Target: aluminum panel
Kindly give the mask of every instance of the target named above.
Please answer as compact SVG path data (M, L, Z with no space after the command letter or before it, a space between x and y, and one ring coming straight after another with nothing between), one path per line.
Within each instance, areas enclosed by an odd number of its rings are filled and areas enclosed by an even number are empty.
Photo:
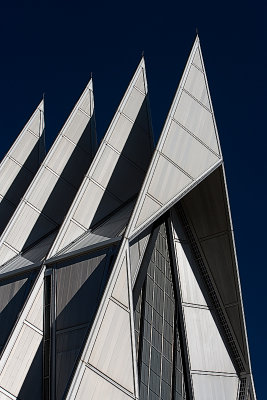
M185 130L175 122L172 120L162 151L165 155L195 179L196 179L200 176L220 159L210 151Z
M54 225L40 214L28 205L29 204L24 203L18 213L13 221L12 227L6 236L6 242L8 243L19 251L22 249L26 241L28 245L41 238L45 234L50 231L56 228L56 224ZM38 230L33 229L35 224L38 219Z
M0 388L0 400L9 400L13 398L11 397L9 396L11 395L7 396L4 392L3 394L4 389Z
M70 139L76 144L78 143L88 123L90 118L79 110L76 110L75 114L72 115L71 119L68 124L65 128L63 132L64 136L68 137Z
M0 172L0 193L2 196L6 196L5 195L12 184L12 183L18 174L21 168L21 167L12 160L8 158L7 158L3 164L2 164Z
M2 280L0 282L0 324L1 328L0 333L0 352L5 344L8 337L19 314L24 303L28 293L31 287L30 276L29 274L21 276L18 276L14 278Z
M122 151L128 138L130 132L133 126L133 123L122 114L120 114L109 139L109 143L120 152Z
M176 242L175 247L177 259L179 279L180 280L181 296L183 302L195 304L207 306L207 302L203 293L204 289L201 284L201 279L198 272L198 268L195 262L191 249L189 245L184 243L183 244Z
M68 140L63 136L55 143L54 153L47 161L47 166L50 168L59 175L61 174L75 148L75 144L74 144Z
M145 196L145 198L140 211L137 221L136 225L138 226L146 220L157 211L159 210L161 206L148 196Z
M189 73L187 78L185 84L184 88L194 97L198 100L208 108L210 109L210 105L208 93L205 79L204 74L197 69L194 65L191 65Z
M181 191L193 181L181 171L174 165L161 155L156 166L153 177L148 189L149 193L163 204L165 204L172 199Z
M145 95L141 93L133 87L132 90L124 107L123 108L123 113L127 115L134 122L139 112L143 102L145 98Z
M3 176L3 180L0 184L1 186L3 182L5 193L5 199L11 202L14 205L13 212L19 203L31 181L32 181L33 175L29 171L24 168L16 168L19 166L14 162L10 162L9 167L7 171L6 169L7 175ZM13 179L9 179L12 177L12 171L17 173ZM0 181L1 179L2 174L0 174ZM5 206L4 212L7 211ZM4 206L4 202L0 207ZM2 203L1 201L0 199L0 203ZM11 217L12 213L10 216Z
M43 289L43 284L42 284L34 300L30 310L26 318L27 321L42 331L43 329L43 296L44 298Z
M89 116L92 116L94 109L94 101L93 94L92 90L88 88L85 92L84 94L84 98L80 103L79 108L86 112Z
M36 184L35 189L30 195L29 198L30 203L33 205L47 216L57 223L60 224L68 209L76 193L75 188L66 182L56 176L50 171L46 169L43 169L39 177L38 183Z
M31 163L27 163L27 168L29 168L33 173L37 170L39 163L39 146L35 147L37 143L40 139L32 134L28 131L27 131L23 133L23 136L19 141L10 154L13 158L17 160L19 163L23 165L25 163L29 156L31 157ZM40 117L38 117L38 127L40 123ZM34 154L31 154L32 151L34 151ZM38 132L38 137L40 134L40 132Z
M74 400L100 400L98 399L107 400L128 400L132 398L108 381L90 369L89 368L85 368L81 383L79 386L77 393Z
M41 212L51 194L52 193L55 186L58 182L58 177L46 168L43 168L40 173L39 176L38 182L34 185L35 187L27 197L27 200L33 205Z
M201 242L201 246L203 250L211 272L213 276L222 299L225 305L226 304L234 303L238 301L237 290L236 274L234 270L233 261L233 256L231 250L228 233L224 235L209 239Z
M219 155L219 151L214 122L212 114L190 96L184 92L182 94L175 113L174 118L179 122L186 128L206 144L210 148Z
M238 397L238 385L239 381L237 377L233 376L207 375L203 375L193 374L192 377L195 399L198 400L236 400Z
M126 259L126 255L122 263L121 269L119 274L114 288L112 293L112 297L119 301L121 303L128 308L129 308L129 300L128 285L127 268Z
M194 307L184 307L185 327L186 325L187 338L191 368L193 370L220 372L230 373L234 373L236 372L223 340L220 334L215 321L214 320L210 310Z
M69 221L68 227L67 225L65 228L64 235L58 245L57 251L59 251L63 249L68 245L71 244L74 238L80 238L78 237L85 233L85 230L81 229L75 222L76 221Z
M88 362L106 375L127 389L134 394L133 358L132 360L132 345L130 321L129 313L112 301L109 301L106 311L91 354Z
M107 186L112 175L119 158L119 154L117 153L108 146L105 146L104 150L92 176L94 180L95 180L104 187L108 187Z
M23 385L32 363L34 359L38 349L41 344L42 336L34 330L27 325L23 325L21 330L12 350L0 376L0 385L15 396L18 396Z
M56 328L57 330L80 325L86 323L90 323L95 314L107 276L107 249L88 255L86 255L71 259L59 264L56 270Z
M199 239L223 232L230 229L230 224L229 217L225 211L227 206L225 199L225 192L223 188L223 183L221 177L221 168L218 168L205 179L184 197L183 202L187 214L192 222L197 235Z
M197 47L195 54L195 55L193 59L193 63L202 70L204 69L202 63L199 49Z
M9 260L16 256L17 254L16 252L12 250L3 243L0 247L0 257L1 263L2 265L6 263Z
M146 92L146 88L145 84L146 80L145 78L143 69L142 69L139 74L139 75L136 80L134 86L136 87L145 94Z
M98 210L101 200L105 196L106 201L108 198L108 203L105 203L107 207L99 215L99 219L103 218L107 214L117 208L121 203L105 192L98 186L93 182L89 181L88 185L79 202L79 204L74 213L74 219L76 220L87 229L89 229L91 223L93 218ZM73 240L76 238L73 236ZM87 205L90 204L90 207Z

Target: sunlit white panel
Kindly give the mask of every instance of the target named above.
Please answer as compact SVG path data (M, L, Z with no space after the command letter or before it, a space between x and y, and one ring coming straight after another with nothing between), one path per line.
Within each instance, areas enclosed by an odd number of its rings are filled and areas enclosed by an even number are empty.
M184 92L182 94L175 113L174 118L184 126L191 132L201 140L209 147L219 155L219 152L217 140L214 123L213 119L212 114L190 96Z
M103 152L95 170L93 174L93 179L103 186L106 187L113 172L119 158L119 154L117 153L109 147L105 146L104 152Z
M80 111L76 111L67 127L64 131L64 136L66 136L70 139L75 143L79 143L78 142L85 128L89 121L89 117Z
M9 400L13 398L9 396L7 396L4 392L3 394L4 389L1 390L1 387L0 390L0 400Z
M190 175L195 179L202 175L206 171L220 159L210 151L208 149L174 121L172 121L170 126L166 140L163 147L162 152L168 156L172 160Z
M59 175L60 175L69 159L75 148L75 145L68 140L67 140L63 135L57 143L55 149L55 151L52 157L48 159L47 165L50 168L54 171Z
M160 156L151 182L148 191L149 193L163 204L167 203L170 200L176 196L188 185L193 181L181 171L177 167L167 160L164 157Z
M34 300L30 310L26 318L27 321L36 327L41 330L43 330L43 299L44 295L43 290L43 284L42 284Z
M59 244L57 251L61 250L62 249L69 244L76 238L77 238L83 234L86 231L81 228L74 222L73 221L69 221L69 222L66 228L65 227L65 232L63 237Z
M238 396L238 378L234 376L228 376L208 375L192 374L193 385L194 391L194 395L196 400L237 400Z
M3 181L4 185L5 195L5 199L11 201L15 209L33 178L32 174L24 168L19 168L19 172L17 169L18 165L14 162L9 163L9 170L4 172L7 172L6 176L1 179L1 173L0 176L0 186ZM13 172L17 172L17 175L12 180L10 179L13 174ZM2 208L2 213L4 210ZM11 215L8 216L11 217ZM8 188L7 186L8 183Z
M35 133L35 135L39 136L42 134L42 130L44 127L44 104L43 99L38 106L30 121L31 122L27 125L27 129L29 129Z
M123 260L120 272L117 278L117 280L114 288L112 294L112 296L124 305L129 308L129 300L128 285L127 272L126 255Z
M40 345L42 340L42 336L34 330L28 326L24 324L14 345L3 370L0 376L0 386L1 386L17 397L19 393L33 360Z
M4 196L10 187L19 172L21 168L20 166L10 159L8 158L2 166L0 176L0 193L3 197Z
M186 328L190 362L192 370L235 373L234 367L218 329L210 310L196 307L184 307L185 324Z
M141 70L137 79L134 86L138 88L140 90L145 94L146 92L145 83L144 74L143 70Z
M129 250L130 252L130 258L131 274L132 278L133 278L136 272L137 267L140 257L139 244L137 238L131 243L130 244Z
M25 131L22 138L19 142L18 145L14 147L11 154L13 158L15 158L20 164L21 162L22 166L27 159L39 139L28 131ZM37 167L39 153L38 149L36 149L35 160L35 164Z
M134 87L123 109L123 113L127 115L130 119L134 121L136 118L140 110L140 108L144 100L145 96L145 95L141 93L137 90Z
M175 245L177 260L179 277L181 289L181 296L183 302L190 303L207 306L207 303L204 296L200 286L200 277L198 273L198 269L195 263L194 257L192 253L191 249L189 245L184 243L183 244L176 242Z
M60 223L65 214L67 210L65 205L70 204L75 195L76 191L71 185L63 180L58 178L57 176L47 169L43 169L37 184L29 197L29 201L38 209L55 222Z
M83 375L81 383L80 383L78 391L75 397L75 400L128 400L132 398L119 389L111 383L90 369L86 368Z
M197 66L202 70L203 70L203 67L200 55L199 49L197 49L195 55L193 59L193 63Z
M130 132L133 126L133 124L131 121L121 114L120 115L111 134L109 141L110 144L119 151L121 152L128 138Z
M16 252L12 250L3 243L0 247L0 255L1 265L3 264L18 254Z
M93 112L94 109L93 106L94 103L93 94L92 90L87 89L87 90L85 94L84 98L80 103L79 108L86 112L89 116L91 116Z
M224 304L228 304L237 302L236 284L236 279L234 270L233 265L233 255L231 251L230 240L228 234L223 234L225 235L215 237L210 239L201 241L201 247L203 248L205 256L221 296Z
M159 210L161 206L148 196L145 196L145 198L140 210L136 225L138 226L151 216L157 211Z
M90 181L84 193L74 214L74 219L76 220L86 228L88 229L97 210L100 202L104 194L104 191L92 181ZM121 203L113 198L113 197L105 193L105 197L109 199L106 209L106 215L120 205Z
M134 394L134 378L132 352L130 317L129 313L112 301L109 301L105 314L96 338L92 352L89 359L89 363Z
M56 226L49 221L27 204L23 204L23 205L13 222L12 228L6 236L6 242L12 246L20 251L27 240L31 233L31 243L38 239L48 232L54 229ZM33 230L35 224L38 219L41 222L38 226L39 229L38 232Z
M184 88L198 100L208 108L210 109L210 104L208 96L208 93L204 76L204 74L200 71L193 65L190 68L190 70L186 80Z
M58 178L57 176L47 169L43 168L38 178L39 178L37 183L34 189L36 190L31 191L30 195L27 196L27 198L31 203L33 205L41 212L56 184L57 184Z

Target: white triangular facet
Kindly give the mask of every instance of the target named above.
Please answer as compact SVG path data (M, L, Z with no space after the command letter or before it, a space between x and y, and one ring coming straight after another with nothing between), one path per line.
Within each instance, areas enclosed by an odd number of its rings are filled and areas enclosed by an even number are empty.
M39 356L42 352L43 324L43 271L34 285L31 293L25 304L22 312L7 343L3 353L1 354L0 367L0 386L6 390L14 396L19 396L21 390L30 371L33 373L32 368L34 368L34 375L38 380L31 382L33 394L36 390L41 393L42 389L42 357Z
M0 236L3 231L8 221L11 217L16 208L44 158L45 153L44 130L43 100L39 105L4 158L0 164Z
M20 252L60 225L70 206L80 184L89 165L95 150L95 129L93 113L94 108L92 90L92 82L90 81L74 108L38 171L7 226L0 239L0 255L4 246L8 247L10 250L0 262L2 264L12 257L12 252Z
M121 270L117 279L117 281L114 288L111 296L120 302L129 309L129 300L128 287L127 266L126 261L126 257L125 257L122 263Z
M154 201L151 197L147 196L145 196L140 213L138 217L137 223L138 225L146 221L147 217L150 213L153 214L161 208L160 204Z
M213 375L208 375L192 374L192 381L194 389L194 395L197 400L224 400L231 399L235 400L238 399L238 395L239 379L235 376Z
M89 368L85 368L82 380L75 398L77 400L127 400L132 399L132 396L127 395L127 394L110 382Z
M85 378L82 374L82 365L87 365L103 376L108 380L115 382L118 387L134 396L136 395L136 381L135 352L132 303L129 276L129 264L128 241L124 240L122 244L106 289L93 324L76 372L73 378L67 398L72 398L75 394L77 382L81 382L78 386L85 385Z
M203 374L217 373L232 374L238 382L235 368L227 346L225 340L217 326L217 320L214 316L213 307L207 289L195 260L190 242L183 240L178 241L183 229L175 213L171 211L171 219L176 222L172 224L172 233L174 241L175 260L178 276L180 294L182 302L183 316L188 348L187 350L190 363L191 374L197 371Z
M79 236L72 230L69 222L72 218L85 229L89 229L121 205L139 192L153 151L152 133L151 128L144 60L142 59L117 110L94 159L70 209L50 253L51 257ZM90 207L84 206L87 202L90 198Z
M200 51L198 48L195 53L195 55L193 59L193 63L199 68L202 70L204 69L203 66L201 59Z
M201 71L193 65L193 60L197 62L198 58L197 54L201 53L199 40L197 36L174 99L149 168L127 230L126 236L130 238L143 229L167 210L187 192L191 190L203 177L207 175L222 162L216 125L213 113L205 71ZM157 212L147 206L144 211L145 200L148 194L161 204Z

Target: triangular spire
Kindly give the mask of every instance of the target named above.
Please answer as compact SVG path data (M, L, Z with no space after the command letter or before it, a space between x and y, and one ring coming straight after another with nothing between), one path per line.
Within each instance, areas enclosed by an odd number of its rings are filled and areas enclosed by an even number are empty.
M141 187L153 150L152 132L151 127L144 59L142 58L117 110L85 178L68 213L49 256L54 255L113 211L138 193ZM90 200L90 207L87 206Z
M8 152L0 164L0 236L16 208L44 158L45 154L44 133L44 105L42 100L25 126Z
M63 219L90 164L93 155L95 151L95 134L94 107L92 87L92 81L90 81L60 132L29 187L25 195L22 199L0 239L0 259L2 264L23 251L45 235L57 228L61 224Z
M88 387L91 393L90 381L91 381L90 375L93 375L95 383L94 391L104 396L103 389L107 384L108 380L114 383L117 388L116 399L120 398L120 393L124 392L122 399L127 399L137 395L137 376L135 354L132 300L131 294L132 290L130 280L129 257L128 241L123 241L118 255L104 295L96 316L78 366L75 373L66 399L70 399L74 397L78 399L83 399L83 390ZM77 380L79 383L79 390L76 386Z
M131 237L143 229L161 215L222 162L219 141L209 93L208 85L203 63L198 36L193 46L180 83L172 104L146 177L127 230L127 237Z

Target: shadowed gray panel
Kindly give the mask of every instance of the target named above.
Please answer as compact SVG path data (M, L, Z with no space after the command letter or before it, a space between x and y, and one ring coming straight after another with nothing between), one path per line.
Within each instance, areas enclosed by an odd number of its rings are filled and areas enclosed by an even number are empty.
M56 398L61 399L65 390L79 354L92 323L104 290L111 268L112 256L114 249L110 248L89 254L57 264L55 271L56 287Z
M33 272L25 275L19 275L13 278L9 279L5 279L0 281L0 346L0 353L5 344L16 320L22 308L31 288L37 273Z

